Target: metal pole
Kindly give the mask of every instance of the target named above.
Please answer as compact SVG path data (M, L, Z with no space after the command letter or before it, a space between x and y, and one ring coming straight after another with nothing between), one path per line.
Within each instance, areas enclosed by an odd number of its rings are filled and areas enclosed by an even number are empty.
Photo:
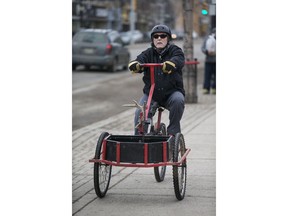
M133 33L135 29L135 13L134 9L135 11L134 4L134 0L130 0L130 30L132 34L133 34ZM132 39L130 44L133 44L134 43Z

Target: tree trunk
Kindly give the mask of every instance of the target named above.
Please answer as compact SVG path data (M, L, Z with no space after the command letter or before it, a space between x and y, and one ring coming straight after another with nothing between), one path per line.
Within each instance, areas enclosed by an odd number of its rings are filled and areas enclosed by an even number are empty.
M193 18L194 0L182 0L183 5L184 31L184 40L183 49L185 57L185 61L194 61L193 52ZM184 68L184 72L183 76L184 80L184 86L186 94L186 95L185 99L186 103L197 103L198 98L197 95L197 74L196 65L186 64Z

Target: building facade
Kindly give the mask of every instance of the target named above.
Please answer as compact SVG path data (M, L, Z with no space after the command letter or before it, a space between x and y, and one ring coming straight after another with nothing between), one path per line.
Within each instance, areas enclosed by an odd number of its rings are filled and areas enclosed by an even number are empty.
M73 34L82 28L97 28L112 29L120 31L128 31L131 27L131 15L134 14L134 28L144 32L150 31L153 26L157 24L163 23L167 25L171 28L179 31L183 31L183 1L173 0L72 0L72 28ZM195 0L193 10L193 28L201 37L207 33L210 23L210 17L201 15L201 9L203 5L203 2L209 1L208 3L214 0Z

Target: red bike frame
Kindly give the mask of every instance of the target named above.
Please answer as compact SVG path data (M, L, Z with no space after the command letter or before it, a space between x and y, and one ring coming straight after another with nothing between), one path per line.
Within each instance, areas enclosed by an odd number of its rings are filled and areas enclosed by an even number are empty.
M155 80L154 67L159 67L163 66L163 63L147 63L139 65L142 67L149 67L150 69L150 77L151 85L150 89L147 103L146 110L145 115L146 113L145 119L149 118L148 117L148 114L149 112L152 99L153 94L154 92L155 84Z

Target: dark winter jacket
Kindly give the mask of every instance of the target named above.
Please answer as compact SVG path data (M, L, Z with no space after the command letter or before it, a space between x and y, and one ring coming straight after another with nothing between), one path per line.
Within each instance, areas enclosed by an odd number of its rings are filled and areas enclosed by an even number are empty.
M176 91L180 91L185 97L185 93L183 84L182 69L184 65L185 61L184 54L181 48L173 44L169 44L160 54L156 51L154 47L151 47L144 51L139 55L137 56L136 61L143 63L162 63L168 60L176 64L176 70L170 74L166 74L162 72L162 67L155 67L155 87L153 96L153 100L157 101L160 105L164 106L165 102L172 93ZM145 67L144 72L143 80L145 84L143 91L145 94L149 95L150 85L151 87L150 76L150 69Z

